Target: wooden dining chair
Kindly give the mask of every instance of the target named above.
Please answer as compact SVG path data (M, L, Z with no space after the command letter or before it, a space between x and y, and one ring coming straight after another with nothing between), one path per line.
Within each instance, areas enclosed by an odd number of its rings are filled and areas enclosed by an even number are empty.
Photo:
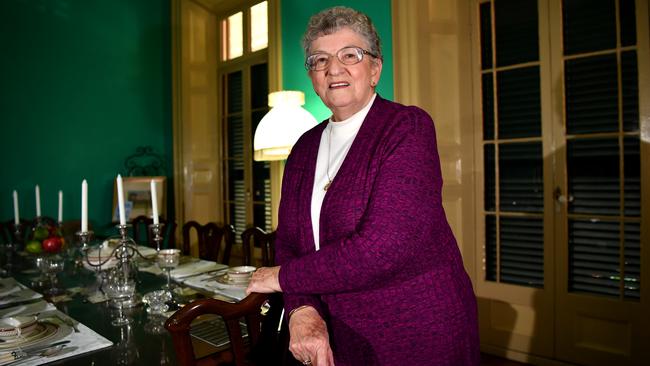
M252 227L245 230L241 235L243 247L243 251L244 265L253 265L253 248L260 247L262 259L261 265L266 267L275 265L275 231L268 233L260 228L258 227Z
M254 354L273 359L275 365L299 365L300 363L295 360L288 349L290 336L289 338L288 324L284 320L283 308L284 306L283 298L281 293L274 293L269 295L268 303L269 307L267 315L272 321L275 327L268 326L262 329L262 338L265 340L258 345L259 350ZM276 231L267 232L258 227L252 227L245 230L241 235L242 239L245 265L252 265L252 249L257 246L261 248L261 265L265 267L271 267L276 265L275 260L275 247Z
M142 215L136 217L131 221L133 237L136 243L146 245L155 249L156 243L154 240L154 234L151 226L153 223L153 218ZM161 225L161 231L160 235L164 238L161 244L161 248L171 248L175 247L175 232L177 225L175 221L171 220L166 220L160 217L159 222Z
M14 222L15 221L12 220L4 222L0 222L0 244L8 244L13 242L14 236L15 236L13 226Z
M183 255L190 255L190 248L192 237L192 232L194 232L197 238L199 251L199 258L213 261L225 264L229 264L230 258L236 235L233 225L225 225L221 226L213 222L202 225L195 221L189 221L183 225L182 230L183 241L182 246L182 251ZM220 257L220 255L223 242L223 253Z
M21 233L20 238L16 238L16 229L15 224L13 219L11 220L0 223L0 242L3 244L22 242L24 243L27 238L32 234L33 226L32 220L20 219L21 227Z
M236 366L255 365L266 365L277 364L266 358L262 363L253 361L260 358L251 354L262 341L261 336L263 327L273 327L261 312L262 305L268 300L268 295L255 293L248 296L238 303L230 303L215 299L200 299L192 302L176 312L166 321L165 327L171 334L176 354L178 364L182 366L205 365L218 365L231 364ZM196 318L208 314L220 315L225 323L229 339L229 346L223 350L200 359L196 359L190 332L192 323ZM240 324L242 317L245 321L247 329L248 339L243 336Z

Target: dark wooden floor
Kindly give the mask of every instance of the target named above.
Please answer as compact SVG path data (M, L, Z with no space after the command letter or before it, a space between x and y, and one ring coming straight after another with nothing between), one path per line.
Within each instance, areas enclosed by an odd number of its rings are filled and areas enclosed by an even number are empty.
M481 366L519 366L530 365L528 364L522 363L514 361L488 354L482 353L481 356Z

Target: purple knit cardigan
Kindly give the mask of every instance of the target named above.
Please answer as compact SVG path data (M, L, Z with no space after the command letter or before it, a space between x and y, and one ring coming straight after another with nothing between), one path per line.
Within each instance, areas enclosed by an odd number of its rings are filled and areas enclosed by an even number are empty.
M301 305L309 304L316 308L328 324L336 365L479 365L479 348L476 301L469 278L464 270L459 250L444 213L441 197L442 180L433 122L427 113L416 107L408 107L382 99L377 96L322 204L320 219L320 251L315 252L310 211L315 168L321 135L326 125L322 123L305 133L294 147L285 167L276 243L276 258L281 267L279 278L287 312Z

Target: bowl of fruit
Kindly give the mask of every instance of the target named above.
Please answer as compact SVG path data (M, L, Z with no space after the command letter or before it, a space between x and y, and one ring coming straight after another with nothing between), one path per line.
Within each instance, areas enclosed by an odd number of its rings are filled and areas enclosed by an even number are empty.
M65 241L60 229L56 226L39 223L33 229L28 241L25 243L25 251L31 254L37 255L45 253L54 254L59 253L64 249Z

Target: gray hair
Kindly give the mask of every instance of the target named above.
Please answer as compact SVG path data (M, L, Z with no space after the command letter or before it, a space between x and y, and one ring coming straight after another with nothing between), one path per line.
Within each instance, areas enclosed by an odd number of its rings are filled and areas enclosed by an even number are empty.
M305 32L302 39L302 45L306 56L310 55L311 45L313 41L322 36L332 34L344 28L348 28L360 35L367 43L369 48L367 51L382 59L380 39L376 29L367 15L349 7L336 6L324 10L312 16L309 21Z

